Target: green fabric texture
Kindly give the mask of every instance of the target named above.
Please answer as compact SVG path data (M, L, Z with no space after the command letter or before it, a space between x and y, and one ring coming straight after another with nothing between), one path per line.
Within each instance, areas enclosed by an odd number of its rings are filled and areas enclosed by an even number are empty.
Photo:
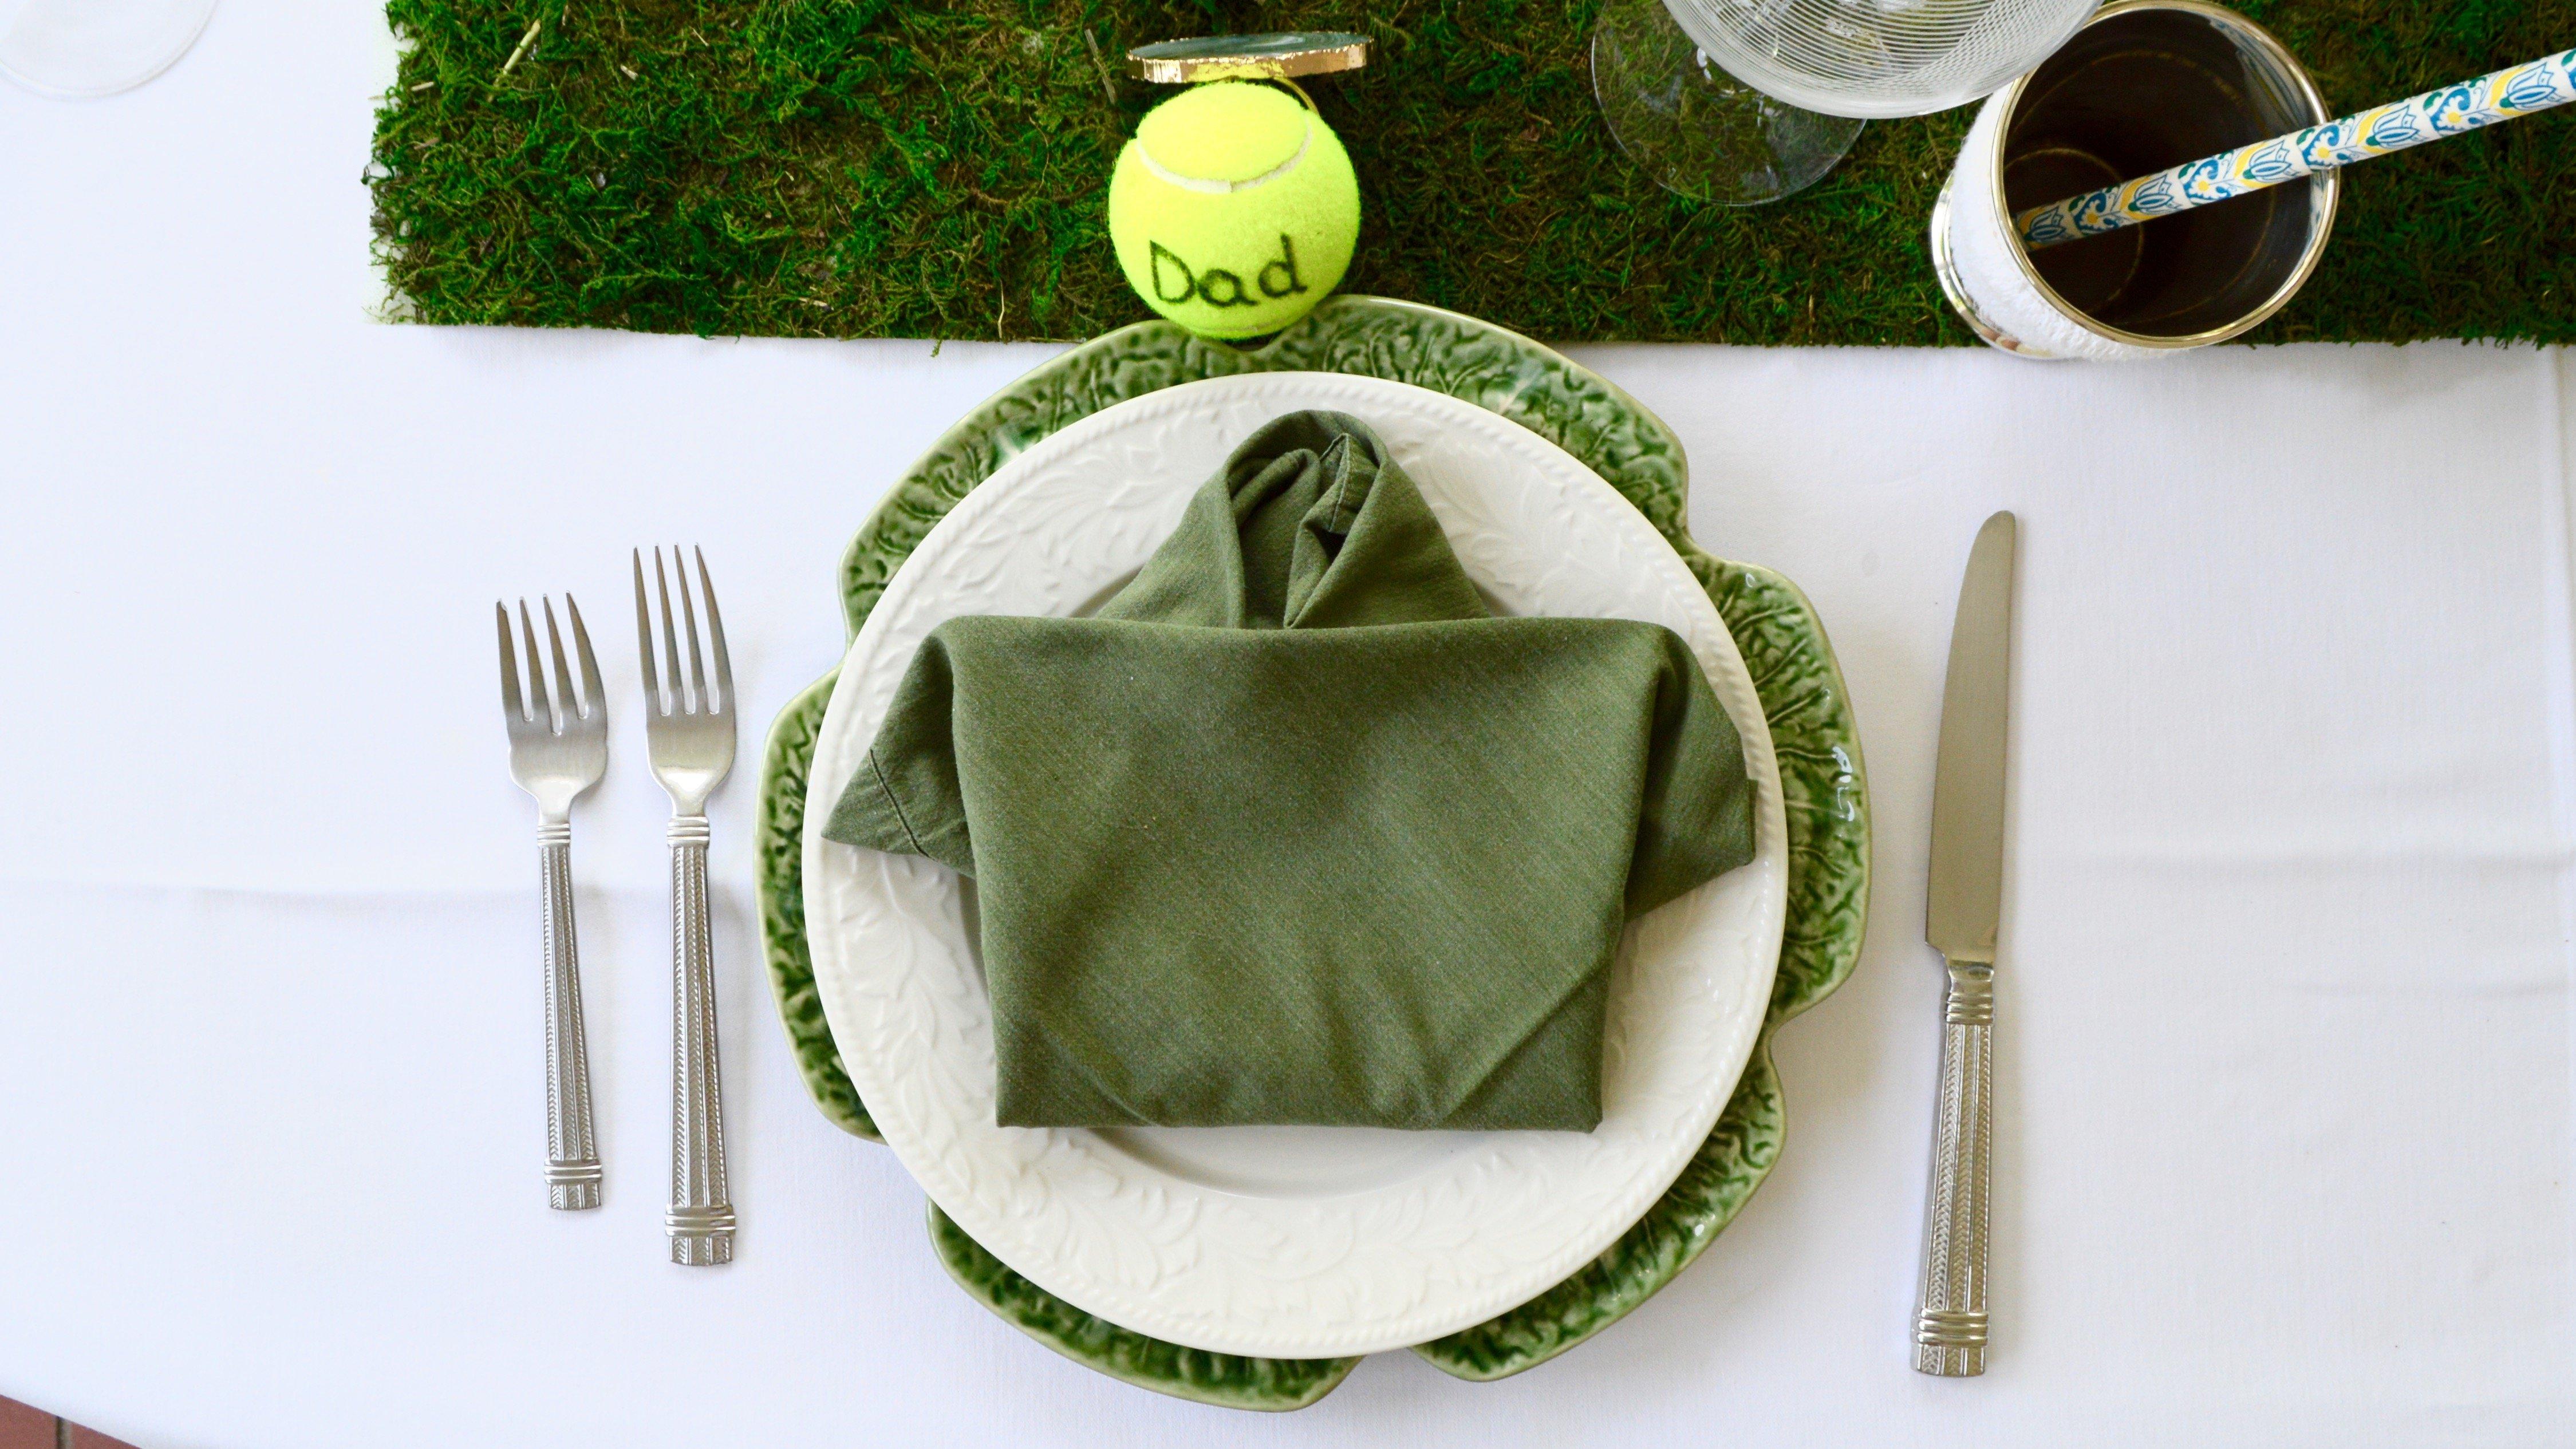
M1588 1130L1598 1124L1607 975L1626 921L1752 858L1752 795L1738 735L1685 643L1664 627L1614 619L1493 618L1420 494L1364 423L1342 414L1296 413L1273 422L1240 447L1137 577L1091 619L965 617L944 622L917 651L862 769L826 822L829 839L936 859L974 878L998 1061L997 1120L1027 1126L1307 1124Z

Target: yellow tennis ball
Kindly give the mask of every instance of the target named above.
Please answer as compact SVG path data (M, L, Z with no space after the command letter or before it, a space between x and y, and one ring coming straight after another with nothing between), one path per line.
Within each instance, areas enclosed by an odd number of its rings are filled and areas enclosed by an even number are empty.
M1251 82L1217 82L1187 89L1149 112L1117 160L1109 190L1108 225L1120 265L1132 287L1157 313L1200 335L1222 339L1247 338L1279 330L1309 311L1339 284L1354 251L1360 215L1356 177L1340 141L1318 116L1286 91Z

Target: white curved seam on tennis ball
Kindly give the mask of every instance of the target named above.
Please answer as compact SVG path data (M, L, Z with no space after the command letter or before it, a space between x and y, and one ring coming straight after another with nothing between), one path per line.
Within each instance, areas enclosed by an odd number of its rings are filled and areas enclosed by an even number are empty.
M1190 177L1172 170L1155 160L1146 146L1139 144L1136 149L1138 157L1150 172L1164 182L1197 192L1221 195L1252 188L1282 177L1298 165L1311 145L1314 127L1310 123L1303 134L1297 151L1279 165L1260 175L1240 181Z

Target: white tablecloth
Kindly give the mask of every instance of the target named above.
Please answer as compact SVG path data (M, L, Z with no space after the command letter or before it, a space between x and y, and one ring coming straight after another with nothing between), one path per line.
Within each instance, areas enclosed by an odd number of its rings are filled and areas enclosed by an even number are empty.
M830 1128L806 1102L759 971L747 841L760 728L837 654L834 558L890 477L951 419L1050 349L457 331L372 326L362 166L391 51L373 7L233 4L176 71L126 99L62 106L0 89L0 740L9 827L0 837L0 1391L154 1448L385 1445L1892 1443L2538 1444L2576 1435L2569 960L2576 775L2566 486L2572 370L2552 353L2467 347L2226 350L2146 370L2043 367L1988 354L1592 347L1578 354L1665 415L1692 449L1695 532L1714 551L1782 568L1814 595L1850 676L1879 826L1875 931L1851 984L1780 1038L1791 1132L1778 1172L1702 1262L1620 1327L1516 1381L1469 1386L1401 1354L1373 1360L1316 1409L1269 1420L1152 1397L1052 1356L949 1287L923 1241L920 1194L885 1153ZM1937 967L1918 941L1929 777L1949 612L1971 530L1999 505L2025 519L1990 1374L1964 1383L1915 1376L1906 1352L1936 1036ZM700 542L716 570L752 727L716 814L717 942L740 1260L718 1272L663 1261L668 1016L662 799L646 775L625 612L627 547ZM609 1202L579 1216L543 1208L532 815L503 772L489 602L567 588L590 606L617 712L612 776L577 817L576 869Z

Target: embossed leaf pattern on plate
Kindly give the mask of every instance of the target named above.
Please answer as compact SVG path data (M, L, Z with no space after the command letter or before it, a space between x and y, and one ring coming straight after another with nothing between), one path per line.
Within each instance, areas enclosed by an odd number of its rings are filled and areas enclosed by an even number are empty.
M1789 908L1767 1026L1775 1026L1832 993L1855 963L1866 921L1869 868L1868 809L1857 732L1833 654L1804 596L1774 572L1710 558L1684 532L1687 468L1679 444L1652 414L1594 373L1527 339L1461 315L1381 298L1338 297L1260 351L1204 343L1160 322L1123 329L1052 359L963 418L893 488L851 542L842 567L844 617L854 635L898 566L943 514L1003 461L1059 428L1117 402L1198 378L1278 368L1350 371L1442 390L1509 417L1570 451L1620 490L1674 544L1726 619L1762 699L1781 766L1791 857ZM1459 1377L1491 1379L1529 1368L1587 1339L1652 1295L1716 1237L1777 1160L1786 1115L1765 1032L1721 1119L1677 1181L1617 1243L1553 1290L1488 1322L1415 1349ZM1264 1360L1205 1354L1139 1336L1052 1299L1013 1274L979 1270L971 1239L934 1227L933 1240L953 1275L989 1308L1056 1350L1126 1381L1187 1398L1245 1408L1296 1408L1328 1392L1354 1360ZM803 929L801 851L805 772L833 678L828 676L782 711L764 765L759 861L765 942L783 1017L818 1106L845 1130L874 1139L874 1126L849 1083L816 999Z

